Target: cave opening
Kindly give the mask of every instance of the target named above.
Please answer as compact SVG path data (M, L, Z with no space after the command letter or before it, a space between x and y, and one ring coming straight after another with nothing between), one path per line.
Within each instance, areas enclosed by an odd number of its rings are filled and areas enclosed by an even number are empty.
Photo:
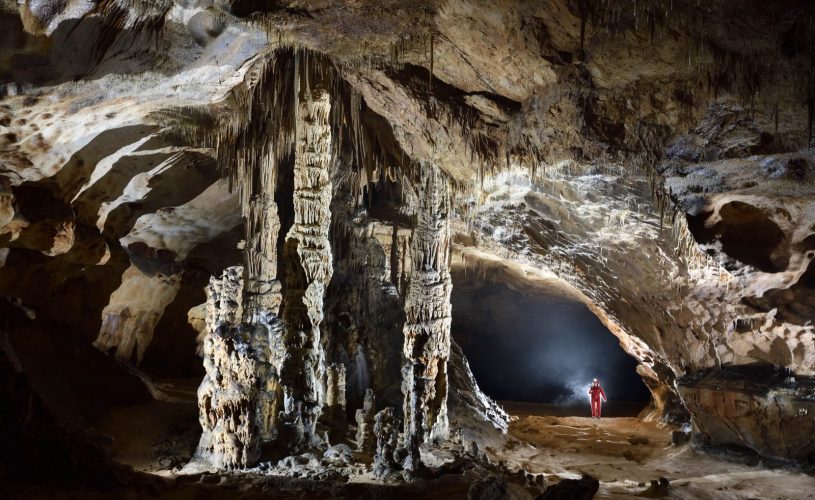
M548 410L564 414L582 415L590 413L587 392L593 378L598 378L608 397L603 413L609 416L634 416L641 412L650 400L650 392L636 371L637 361L622 349L618 340L587 306L564 291L559 284L552 282L527 287L515 280L509 280L490 272L483 273L459 268L453 272L452 314L452 337L462 348L481 389L490 397L509 404L524 403L544 404Z

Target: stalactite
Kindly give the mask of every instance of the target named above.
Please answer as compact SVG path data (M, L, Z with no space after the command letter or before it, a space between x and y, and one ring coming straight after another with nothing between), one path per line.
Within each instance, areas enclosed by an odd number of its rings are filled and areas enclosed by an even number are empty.
M421 467L419 448L423 443L436 439L445 439L448 433L447 410L447 362L450 350L451 298L452 285L449 268L450 250L450 196L448 182L436 165L426 164L419 185L419 203L411 244L412 265L407 293L405 297L404 354L406 361L403 368L404 422L404 439L408 454L405 466L409 470Z

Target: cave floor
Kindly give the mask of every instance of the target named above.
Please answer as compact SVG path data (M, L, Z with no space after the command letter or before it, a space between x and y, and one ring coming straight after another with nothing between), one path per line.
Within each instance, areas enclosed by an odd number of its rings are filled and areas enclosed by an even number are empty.
M509 468L522 467L531 473L544 473L549 484L586 473L595 477L602 483L596 499L651 498L698 499L815 499L815 474L786 467L773 467L747 454L704 451L693 445L672 445L670 426L637 418L641 405L612 404L603 409L610 416L599 420L578 416L588 409L527 403L502 402L513 418L504 448L487 450L493 461L504 461ZM165 399L118 409L99 421L99 429L113 438L113 452L117 460L142 474L122 491L60 490L38 487L24 487L5 492L0 487L0 498L80 498L87 499L119 497L184 499L189 498L385 498L389 500L415 498L466 498L469 487L479 476L473 471L403 484L382 484L360 475L347 482L326 482L257 473L179 474L177 469L189 460L199 433L193 380L174 380L157 384ZM649 484L662 476L671 482L667 491L655 489ZM514 498L534 498L512 485L516 489Z
M768 465L754 456L734 452L706 452L691 444L676 446L671 443L671 428L663 424L632 417L613 417L596 420L589 417L565 416L563 409L549 405L525 403L504 403L505 408L513 417L510 427L510 439L506 448L498 452L499 458L514 466L521 466L531 472L545 474L549 483L568 478L578 478L582 471L597 478L602 483L595 498L621 499L635 497L653 497L683 499L792 499L815 498L815 473ZM667 478L671 484L667 491L654 490L649 484L661 477Z

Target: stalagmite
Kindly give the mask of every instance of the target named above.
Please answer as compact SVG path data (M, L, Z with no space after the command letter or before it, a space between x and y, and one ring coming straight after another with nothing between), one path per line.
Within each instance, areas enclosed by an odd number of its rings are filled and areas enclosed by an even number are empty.
M373 471L375 476L384 479L399 471L401 469L398 444L399 430L400 423L399 420L394 414L394 408L388 407L376 414L373 432L376 438L376 452L374 459Z
M346 397L345 391L346 383L346 366L340 363L336 363L327 367L326 371L325 396L325 415L327 423L331 428L339 431L343 431L348 427L345 425Z
M251 339L237 322L241 314L242 268L233 267L225 270L222 278L212 278L207 289L207 317L208 333L204 342L203 352L206 374L198 390L199 420L203 430L196 454L201 459L218 468L233 469L246 467L256 462L260 451L254 399L257 392L257 361Z
M320 330L324 314L323 301L332 273L332 257L329 238L330 214L329 208L332 192L329 171L331 156L331 132L329 124L330 102L328 94L322 90L306 88L298 98L294 172L294 222L286 238L283 258L287 265L286 287L282 314L288 328L283 342L286 356L281 367L281 381L284 397L283 419L287 434L287 443L291 450L299 450L319 442L316 425L325 401L325 363Z
M447 180L435 165L423 165L422 178L419 183L419 205L411 243L412 267L405 302L405 315L403 354L406 360L403 370L402 390L404 397L404 440L408 453L405 468L410 470L421 467L419 449L422 444L431 440L446 438L448 433L447 404L447 362L450 350L451 302L452 283L449 269L450 249L450 195Z
M376 450L376 442L374 434L375 398L373 391L369 387L366 391L362 409L357 409L355 416L357 427L356 439L357 445L357 450L364 453L373 454Z

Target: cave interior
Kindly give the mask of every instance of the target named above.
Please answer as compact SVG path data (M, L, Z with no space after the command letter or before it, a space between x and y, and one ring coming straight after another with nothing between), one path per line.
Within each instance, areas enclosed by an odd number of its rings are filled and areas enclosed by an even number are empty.
M672 498L770 499L815 498L815 3L807 0L546 0L0 0L0 317L0 495L4 498L423 498L511 499ZM602 418L591 419L588 389L596 377L607 394Z

